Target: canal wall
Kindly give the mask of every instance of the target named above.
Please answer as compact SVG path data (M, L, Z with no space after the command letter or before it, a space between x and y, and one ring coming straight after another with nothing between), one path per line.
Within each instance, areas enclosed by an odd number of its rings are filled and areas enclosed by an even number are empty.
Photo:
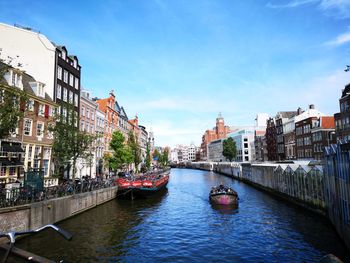
M288 201L304 207L322 215L326 215L326 207L324 199L323 174L321 166L314 166L310 167L305 165L293 164L284 164L266 163L262 164L240 163L231 163L225 162L215 163L209 162L205 165L204 162L196 163L187 162L184 167L212 171L228 176L232 177L278 196Z
M19 231L25 231L31 229L35 229L47 224L53 224L69 218L113 199L116 197L117 187L106 188L93 191L44 201L25 205L8 208L4 208L0 209L0 232Z

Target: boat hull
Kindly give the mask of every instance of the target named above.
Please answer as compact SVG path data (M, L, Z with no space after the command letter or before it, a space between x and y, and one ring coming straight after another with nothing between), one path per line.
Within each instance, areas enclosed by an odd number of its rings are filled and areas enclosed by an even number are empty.
M210 201L215 204L224 205L229 205L238 204L238 198L236 195L224 193L220 193L222 194L214 194L210 195Z

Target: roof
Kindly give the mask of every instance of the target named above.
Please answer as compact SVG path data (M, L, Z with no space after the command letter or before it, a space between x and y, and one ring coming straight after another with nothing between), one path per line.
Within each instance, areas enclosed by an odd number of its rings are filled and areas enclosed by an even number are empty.
M293 117L297 115L297 111L280 111L282 112L278 112L276 116L276 118L288 118L288 119Z
M331 129L335 129L335 125L334 116L324 116L320 117L320 127L322 128Z
M345 89L342 90L342 98L347 96L350 92L350 83L345 86Z
M29 83L32 82L37 82L32 76L28 74L23 71L21 71L22 73L22 77L23 91L33 96L38 97L35 93L31 87ZM52 98L45 92L45 99L51 102L53 102ZM0 83L6 84L9 85L3 77L0 81ZM4 65L5 64L0 62L0 67ZM10 69L15 69L16 71L16 68L9 66Z

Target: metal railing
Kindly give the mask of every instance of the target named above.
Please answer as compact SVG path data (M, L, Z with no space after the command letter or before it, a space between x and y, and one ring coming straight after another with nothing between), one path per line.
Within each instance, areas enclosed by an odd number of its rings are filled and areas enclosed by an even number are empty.
M11 188L13 189L0 188L0 208L17 206L57 198L65 196L77 194L115 186L115 178L112 177L107 180L99 180L95 179L83 180L78 180L74 182L70 181L65 182L56 186L45 187L43 191L38 191L35 189L29 187Z

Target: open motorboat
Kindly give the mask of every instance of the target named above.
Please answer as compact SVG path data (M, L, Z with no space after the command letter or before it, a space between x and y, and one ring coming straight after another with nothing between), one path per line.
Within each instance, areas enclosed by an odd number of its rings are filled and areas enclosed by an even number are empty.
M239 200L237 192L232 189L232 188L224 186L222 183L221 185L220 185L216 187L212 187L212 188L209 195L209 199L212 203L222 205L237 205Z

